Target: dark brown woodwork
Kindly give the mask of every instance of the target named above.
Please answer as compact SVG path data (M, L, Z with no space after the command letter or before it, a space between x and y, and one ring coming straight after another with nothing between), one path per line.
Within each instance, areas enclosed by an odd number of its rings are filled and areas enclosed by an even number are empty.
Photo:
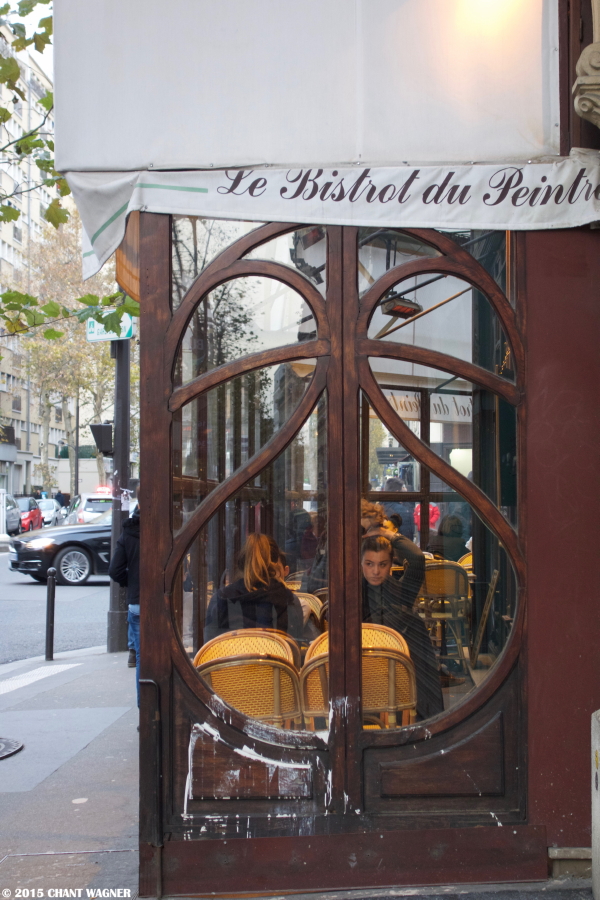
M170 306L169 217L142 214L140 221L142 328L142 507L143 675L142 712L143 822L141 836L141 895L280 891L545 877L545 829L525 827L525 748L520 648L526 607L521 601L508 645L484 683L459 704L433 719L397 730L363 731L361 714L360 479L360 408L363 391L388 429L421 461L468 501L499 535L524 585L523 551L515 533L487 496L427 447L427 426L420 442L388 404L368 365L369 355L404 359L432 366L486 387L523 410L523 316L519 302L516 313L483 267L449 238L432 231L407 230L446 255L418 265L418 271L447 271L460 276L485 294L498 315L514 353L515 385L475 365L421 348L365 338L369 316L388 283L414 274L409 263L380 278L359 303L357 283L357 228L328 227L326 302L307 279L291 268L267 261L240 259L254 247L302 225L263 225L225 250L199 275L174 314ZM286 731L259 723L226 705L194 671L176 630L171 600L182 556L211 516L288 446L324 392L327 398L329 618L331 723L327 742L316 733ZM240 374L280 362L318 357L313 381L290 419L258 453L213 489L175 538L169 528L172 493L170 432L173 413L190 400ZM214 287L231 278L255 274L279 279L298 291L314 311L319 340L252 354L221 366L174 390L173 371L181 341L198 302Z
M169 402L169 408L171 412L175 412L188 402L203 393L241 374L281 362L286 362L302 359L318 358L329 354L330 350L329 340L315 340L305 342L299 345L293 345L293 351L289 345L252 354L215 368L201 375L174 391Z
M251 751L246 747L236 747L229 744L218 735L212 727L207 733L204 725L194 725L190 740L190 799L194 800L235 798L240 800L277 799L295 799L312 797L312 768L310 762L293 762L273 759ZM208 732L209 741L204 740Z
M386 426L409 451L413 455L421 460L446 483L463 496L481 515L499 536L507 549L517 573L524 577L524 562L515 532L493 502L472 482L443 460L412 432L387 401L375 379L366 360L362 358L360 362L361 382L371 404Z
M503 768L503 739L502 714L498 713L492 721L460 743L451 745L427 756L405 761L380 762L379 767L380 797L385 798L446 796L494 796L503 794L504 773Z
M321 357L318 361L312 381L299 404L283 427L241 468L224 481L199 505L182 530L173 540L173 550L167 566L165 575L168 585L172 582L183 555L200 530L220 505L280 454L293 439L310 414L325 386L328 363L328 357Z
M521 398L521 391L512 383L479 366L437 351L405 344L382 340L372 340L365 338L357 340L357 351L359 355L368 357L398 359L410 361L458 375L466 380L483 386L502 397L513 405L517 405Z
M166 894L203 895L237 892L273 893L411 885L496 881L545 880L547 876L546 835L543 827L516 825L509 828L488 828L418 829L401 833L382 829L377 833L331 835L327 838L299 836L288 838L236 839L225 841L169 841L163 853L164 889Z

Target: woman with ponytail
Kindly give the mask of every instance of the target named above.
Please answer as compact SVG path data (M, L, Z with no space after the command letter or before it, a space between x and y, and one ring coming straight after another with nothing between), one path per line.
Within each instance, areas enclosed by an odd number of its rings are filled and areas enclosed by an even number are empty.
M284 558L275 541L263 534L253 532L248 537L238 559L241 576L231 584L222 588L214 595L209 604L204 632L205 641L228 631L246 628L274 628L285 632L297 639L302 638L303 626L303 613L299 600L285 585L286 568Z

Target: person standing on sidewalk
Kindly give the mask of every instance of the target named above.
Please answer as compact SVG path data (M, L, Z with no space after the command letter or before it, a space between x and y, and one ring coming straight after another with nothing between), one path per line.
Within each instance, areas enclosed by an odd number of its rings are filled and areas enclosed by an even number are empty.
M136 658L136 675L137 701L139 706L140 637L140 584L139 561L140 529L139 504L131 517L124 522L122 532L118 540L109 568L109 576L121 586L127 588L128 612L128 636L132 640Z

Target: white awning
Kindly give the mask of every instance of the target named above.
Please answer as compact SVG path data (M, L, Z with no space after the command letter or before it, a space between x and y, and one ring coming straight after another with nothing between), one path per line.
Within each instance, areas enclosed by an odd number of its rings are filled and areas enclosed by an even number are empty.
M569 228L600 220L600 152L577 150L568 159L546 163L455 166L410 166L391 168L352 167L340 168L270 168L224 170L99 173L67 172L84 227L84 276L93 275L121 243L128 213L134 210L261 222L270 221L396 227L415 227L464 230L475 229L522 230Z

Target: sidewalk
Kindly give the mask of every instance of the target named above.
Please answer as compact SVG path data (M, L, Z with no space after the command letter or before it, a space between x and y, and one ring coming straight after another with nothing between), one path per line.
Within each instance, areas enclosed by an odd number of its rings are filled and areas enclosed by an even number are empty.
M135 697L135 670L127 667L127 653L107 654L104 647L58 653L52 663L39 657L0 666L0 736L20 740L25 748L13 756L0 760L0 893L10 890L14 899L17 889L40 889L46 897L49 889L81 889L120 888L131 892L122 896L136 897L138 886L138 715Z
M0 760L0 897L16 900L18 888L47 898L49 890L77 890L87 899L87 890L123 890L122 897L136 898L138 889L138 715L135 703L135 671L127 667L127 653L107 654L104 647L58 653L52 663L39 657L0 666L0 737L22 740L25 748L12 757ZM446 886L346 891L288 896L279 900L381 900L399 897L426 897L430 900L539 900L549 893L551 900L592 900L590 880L556 879L544 883Z

